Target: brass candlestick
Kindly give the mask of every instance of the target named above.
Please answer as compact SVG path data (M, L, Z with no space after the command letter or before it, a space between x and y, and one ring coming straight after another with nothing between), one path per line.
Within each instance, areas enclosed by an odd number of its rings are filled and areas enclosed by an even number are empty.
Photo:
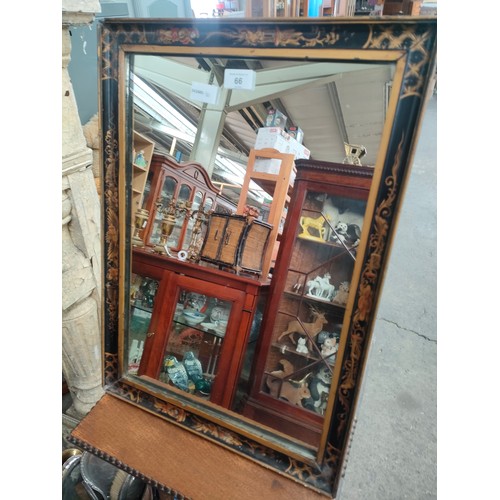
M201 209L194 211L191 215L195 220L189 245L187 252L187 259L194 262L198 262L200 258L201 247L204 240L201 238L202 228L203 224L207 223L209 216L212 212L212 210L205 211L202 207Z

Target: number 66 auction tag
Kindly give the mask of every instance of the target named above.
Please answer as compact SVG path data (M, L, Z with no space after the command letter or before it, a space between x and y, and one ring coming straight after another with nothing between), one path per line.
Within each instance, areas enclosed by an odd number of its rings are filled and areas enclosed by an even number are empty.
M228 89L237 89L254 90L255 88L256 73L252 70L236 69L225 69L224 76L224 87Z

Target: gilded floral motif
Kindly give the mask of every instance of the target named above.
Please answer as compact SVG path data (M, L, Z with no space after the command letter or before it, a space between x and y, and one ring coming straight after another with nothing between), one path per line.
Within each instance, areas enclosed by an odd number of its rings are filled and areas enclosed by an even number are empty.
M410 50L411 57L408 61L403 88L403 97L408 97L412 95L422 95L425 71L423 71L423 67L429 63L430 55L427 47L428 45L430 34L426 32L419 34L413 31L396 27L385 27L384 25L370 28L370 35L368 40L364 47L368 49L400 49L406 51Z
M162 43L172 44L179 43L185 45L194 44L199 37L199 31L194 28L173 28L171 29L160 29L157 33L158 37L158 41Z
M256 46L263 45L272 41L271 37L269 36L269 32L264 31L259 29L253 30L243 28L235 32L213 32L208 35L207 39L214 37L222 37L231 40L244 46Z
M358 294L357 308L354 313L350 337L350 352L344 366L344 372L339 389L339 400L344 410L338 414L338 423L336 431L337 436L341 436L346 427L351 404L351 391L355 388L366 334L366 326L373 308L375 289L378 284L377 280L382 264L382 256L387 244L387 239L389 228L389 220L393 212L393 206L398 194L397 176L402 164L402 155L405 134L402 133L390 174L384 181L388 189L384 199L379 204L374 215L374 228L369 243L370 252L361 277Z
M304 45L307 47L313 47L317 45L322 46L330 46L334 45L339 41L340 37L336 32L332 31L333 32L325 33L322 37L320 33L315 38L311 40L307 40Z
M243 445L242 441L238 437L237 435L231 432L226 430L221 427L214 424L209 423L206 421L197 419L194 424L193 428L197 431L210 436L225 443L235 446L239 447Z
M109 128L104 136L105 180L104 196L106 201L105 206L106 226L105 224L106 258L106 284L107 324L107 328L110 333L115 334L117 326L118 284L119 273L118 269L119 263L119 245L118 222L118 192L116 166L117 159L118 143L116 136L116 132L113 128Z
M277 27L273 29L261 29L257 28L253 30L246 28L242 28L235 32L213 32L208 35L206 39L216 36L222 37L231 40L244 46L262 46L271 45L275 47L296 47L303 46L307 47L324 46L333 46L339 39L338 34L333 31L328 32L317 30L315 35L309 36L301 32L290 29L286 30L282 30Z
M180 423L184 422L187 416L187 412L173 405L159 400L155 400L154 404L154 408L161 413L167 415L172 418L176 421Z

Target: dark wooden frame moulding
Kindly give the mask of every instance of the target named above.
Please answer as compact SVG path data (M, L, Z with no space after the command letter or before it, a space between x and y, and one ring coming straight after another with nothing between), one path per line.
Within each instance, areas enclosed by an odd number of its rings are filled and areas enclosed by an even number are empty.
M256 20L223 18L207 20L177 19L111 19L100 24L100 123L102 131L103 173L102 205L103 257L103 384L106 392L233 451L327 496L335 496L345 460L362 373L367 354L375 312L399 207L401 203L423 111L433 83L437 39L437 18L413 17L393 17L371 18L350 18L280 19ZM131 266L130 250L125 248L125 242L130 242L130 214L123 208L130 206L131 173L124 168L129 159L120 141L131 141L131 121L122 116L128 96L119 77L126 73L127 53L146 51L152 46L179 54L186 49L190 51L186 55L227 53L236 49L242 57L272 49L277 57L300 57L300 50L308 50L308 57L334 48L344 61L350 51L356 51L355 60L378 60L397 63L396 77L389 111L393 117L392 129L384 131L381 148L385 153L377 163L374 179L379 191L370 194L371 218L367 244L358 254L362 263L350 317L348 341L342 357L342 368L323 456L316 460L301 460L294 455L271 448L247 433L224 425L224 419L176 405L172 400L123 376L122 352L127 323L121 324L124 307L122 277Z

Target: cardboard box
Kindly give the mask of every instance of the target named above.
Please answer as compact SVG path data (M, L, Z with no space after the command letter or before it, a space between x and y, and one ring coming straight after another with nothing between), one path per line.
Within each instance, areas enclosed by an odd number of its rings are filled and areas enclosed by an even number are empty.
M270 109L266 118L266 122L265 127L278 127L284 130L286 126L287 118L284 114L279 111L274 109Z
M298 142L302 145L304 135L303 131L299 127L291 126L287 129L287 133Z
M257 150L271 148L283 153L294 154L295 159L306 159L310 157L310 151L281 129L276 127L270 128L260 128L258 132L254 148ZM277 159L257 158L254 164L254 171L274 174L278 174L281 166L281 160Z
M262 149L271 148L283 153L291 153L295 155L295 159L308 159L310 156L310 151L301 144L295 139L281 129L276 127L265 127L259 129L257 135L254 149Z

